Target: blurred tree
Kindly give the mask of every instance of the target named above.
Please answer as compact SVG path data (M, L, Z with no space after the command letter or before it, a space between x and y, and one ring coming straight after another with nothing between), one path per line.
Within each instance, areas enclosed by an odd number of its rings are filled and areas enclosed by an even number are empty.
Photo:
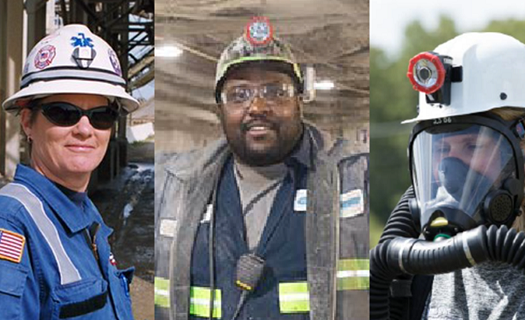
M510 35L522 42L525 43L525 21L514 20L512 18L511 20L499 21L491 21L488 25L483 31L492 32L498 32Z
M392 59L383 51L372 47L370 53L370 84L372 93L370 99L371 145L371 209L372 215L371 244L376 244L386 220L402 194L410 185L410 174L408 170L407 155L407 148L411 125L402 125L401 121L415 117L417 113L417 95L406 77L408 62L417 53L434 49L437 45L457 35L454 21L449 18L442 16L437 29L429 31L425 30L419 21L412 22L405 29L405 39L399 57Z

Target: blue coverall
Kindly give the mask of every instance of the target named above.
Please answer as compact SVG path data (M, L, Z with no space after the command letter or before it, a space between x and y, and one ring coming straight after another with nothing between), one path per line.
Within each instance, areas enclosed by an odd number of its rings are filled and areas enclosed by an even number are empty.
M0 236L9 234L18 239L24 240L19 263L16 258L17 252L16 247L11 256L0 253L0 310L1 318L6 320L23 319L116 319L123 320L133 319L129 290L129 285L133 272L132 268L120 271L110 260L111 253L107 238L113 230L104 224L96 208L86 195L73 201L52 182L32 169L19 164L14 181L0 190ZM0 237L0 245L9 246L9 242L2 243Z

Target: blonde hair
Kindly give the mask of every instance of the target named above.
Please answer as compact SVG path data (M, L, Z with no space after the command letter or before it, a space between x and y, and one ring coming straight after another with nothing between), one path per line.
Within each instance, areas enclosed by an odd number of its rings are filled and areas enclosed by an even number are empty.
M490 112L495 114L502 118L503 120L508 121L517 120L521 118L525 118L525 109L521 108L507 107L502 107L504 108L499 108L491 110ZM520 216L516 217L511 227L519 231L525 231L525 198L520 207ZM525 140L520 141L520 146L522 150L522 153L525 153ZM524 193L525 191L525 185L524 187Z

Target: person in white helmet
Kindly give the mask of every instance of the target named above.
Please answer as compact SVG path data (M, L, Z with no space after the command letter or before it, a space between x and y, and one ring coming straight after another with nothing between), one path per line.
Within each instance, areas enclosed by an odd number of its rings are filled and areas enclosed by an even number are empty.
M0 189L0 311L2 319L133 319L129 290L133 269L118 270L108 243L108 237L112 231L104 222L86 193L91 173L101 162L108 146L112 128L120 113L130 112L138 108L138 102L125 91L125 84L117 56L109 45L83 25L67 25L38 42L26 59L19 91L4 101L3 106L6 111L20 114L22 127L30 145L30 166L18 165L13 182Z
M371 254L371 319L422 319L523 319L525 312L525 300L521 294L525 289L525 277L522 272L525 255L521 247L525 238L523 209L525 136L525 45L512 37L498 33L465 33L439 46L435 50L416 55L410 62L407 76L419 93L419 116L404 123L417 123L413 129L409 147L409 160L413 186L404 196L392 214L378 245ZM415 240L422 235L426 240Z

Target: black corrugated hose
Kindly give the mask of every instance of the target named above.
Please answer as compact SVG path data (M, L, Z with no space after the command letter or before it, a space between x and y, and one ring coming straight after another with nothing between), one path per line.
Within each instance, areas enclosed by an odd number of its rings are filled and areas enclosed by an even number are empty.
M413 219L408 204L409 200L415 198L415 194L412 185L403 195L398 203L390 215L379 241L380 244L384 242L398 237L409 238L417 238L420 234L418 227L413 223ZM407 308L408 298L390 298L390 301L381 299L382 309L386 308L390 310L391 319L401 320L402 318L403 310ZM396 281L406 282L410 286L412 275L403 274L396 278ZM370 312L373 312L378 306L373 307L373 300L375 296L373 291L374 287L371 287L370 298ZM371 281L373 281L373 277L371 277ZM390 287L390 282L387 286Z
M389 219L384 234L389 236L371 251L370 278L370 320L389 320L398 310L389 310L396 305L389 305L389 292L392 281L400 275L429 274L438 274L450 272L475 265L485 261L497 261L511 264L521 271L525 269L525 234L503 226L499 228L492 224L488 230L484 225L471 230L463 232L450 239L435 242L431 242L413 238L413 232L415 227L411 219L406 226L401 226L400 221L406 220L410 214L407 206L410 189L404 195L405 200L400 202L392 215L397 215L394 220L394 227L388 225L394 219ZM405 236L395 236L398 234L405 234Z

